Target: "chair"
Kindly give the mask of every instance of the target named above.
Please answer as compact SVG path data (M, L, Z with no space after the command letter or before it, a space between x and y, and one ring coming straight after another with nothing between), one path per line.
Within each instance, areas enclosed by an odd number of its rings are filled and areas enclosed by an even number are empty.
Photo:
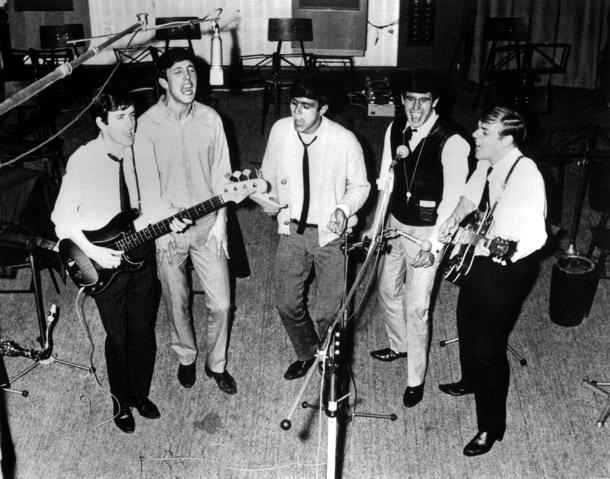
M508 17L492 17L486 19L483 34L483 40L490 44L487 54L480 73L479 83L472 109L474 111L484 90L494 85L515 86L524 86L535 81L535 79L524 76L521 43L530 41L530 23L529 18Z
M270 104L274 103L275 117L276 121L280 117L281 99L281 88L293 80L295 72L299 74L303 71L311 68L311 58L306 54L303 41L313 41L313 29L312 20L307 18L270 18L268 24L268 41L278 42L276 50L273 54L263 59L255 68L259 68L266 62L271 62L271 79L265 81L263 100L263 108L261 126L261 134L264 134L265 120ZM281 54L282 43L287 41L298 42L301 50L301 54ZM282 68L283 64L292 69L292 76L283 74ZM295 62L298 57L300 62Z
M81 54L76 44L68 42L71 40L82 40L85 36L84 28L83 24L62 24L60 25L42 25L39 29L40 45L41 49L38 52L40 62L41 74L46 74L50 71L56 68L59 64L71 62ZM74 92L78 92L78 98L82 106L86 105L91 97L91 92L86 89L86 82L84 78L84 66L76 69L67 77L59 83L63 86L58 90L70 98L74 96Z
M165 50L170 49L170 42L173 40L187 40L189 50L194 54L192 40L201 40L201 32L200 25L197 21L198 17L160 17L156 18L155 25L163 25L178 22L186 22L191 21L191 23L182 25L177 25L173 27L169 27L155 30L155 39L165 42Z
M158 52L156 48L152 46L145 47L140 46L125 48L115 48L114 51L117 61L120 65L119 70L128 77L125 82L129 86L129 91L138 96L143 93L150 94L151 100L146 103L155 103L159 97L159 86L156 75L156 70L155 66L158 59Z
M0 117L0 125L10 134L13 139L31 135L34 139L39 141L47 138L56 131L52 116L49 112L49 100L51 96L49 90L45 90L27 100ZM2 48L2 59L4 67L1 72L1 83L0 100L4 101L25 88L35 81L38 76L36 61L31 58L31 51L8 48ZM12 117L16 118L14 122L7 121Z
M83 24L64 24L62 25L43 25L39 27L40 43L40 48L50 50L67 48L73 51L72 52L74 57L78 57L80 54L78 49L75 43L68 43L69 40L79 40L85 37Z

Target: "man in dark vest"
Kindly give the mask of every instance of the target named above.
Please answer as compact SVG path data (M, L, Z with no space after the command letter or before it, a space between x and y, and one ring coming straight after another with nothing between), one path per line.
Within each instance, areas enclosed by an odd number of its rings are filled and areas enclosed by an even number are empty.
M385 229L396 232L387 243L388 247L379 269L378 286L379 301L389 340L389 347L371 352L371 357L387 363L408 356L408 378L403 400L405 407L414 407L423 397L427 361L429 337L428 311L437 268L441 258L442 245L438 240L438 228L448 217L458 203L459 195L468 175L470 144L459 132L458 127L438 115L435 109L439 101L437 83L429 70L415 70L408 73L401 86L401 94L405 115L394 120L387 129L378 185L378 190L383 191L389 180L391 192ZM431 243L431 249L419 245L397 232L403 232ZM408 155L396 162L392 162L398 149L408 148ZM383 206L380 195L375 218Z

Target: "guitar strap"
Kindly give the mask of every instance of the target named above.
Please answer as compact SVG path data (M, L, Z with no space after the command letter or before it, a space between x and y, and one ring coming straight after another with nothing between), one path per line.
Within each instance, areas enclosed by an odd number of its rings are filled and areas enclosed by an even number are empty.
M137 200L137 204L138 214L140 215L142 214L141 203L141 197L139 183L139 179L135 161L135 155L133 150L133 146L131 147L132 155L132 164L134 172L134 174L136 182Z
M490 210L485 221L487 224L487 228L484 229L488 231L493 221L493 215L496 208L510 178L515 168L519 162L523 158L523 154L516 159L516 160L511 167L501 187L500 193L495 200L493 205Z

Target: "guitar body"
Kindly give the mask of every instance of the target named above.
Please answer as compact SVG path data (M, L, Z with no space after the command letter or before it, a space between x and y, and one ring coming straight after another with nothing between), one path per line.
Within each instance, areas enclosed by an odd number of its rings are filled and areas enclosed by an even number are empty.
M516 250L517 246L517 242L500 238L491 238L486 236L487 231L490 223L487 219L486 215L482 215L475 211L466 227L459 227L451 240L451 244L459 245L459 252L449 260L444 272L444 278L451 282L456 283L463 277L469 273L473 263L477 246L482 246L487 249L491 258L498 262L502 263L511 257Z
M444 278L449 281L456 284L464 276L469 273L473 263L475 255L475 249L473 245L466 246L462 245L458 253L453 257L449 261L444 272Z
M70 276L77 286L83 288L89 294L97 294L105 290L112 281L118 274L138 270L144 265L144 261L133 260L129 257L128 252L140 245L153 240L171 232L173 219L190 219L192 222L222 207L229 201L238 203L253 193L263 194L267 192L269 185L264 179L257 179L231 182L223 187L223 193L195 205L138 231L133 231L133 222L138 216L138 210L132 209L119 213L104 227L95 231L82 231L87 239L95 245L111 249L123 251L121 262L118 268L112 269L105 269L85 255L80 248L69 239L61 240L59 244L59 254Z
M94 295L103 292L118 273L134 271L141 268L145 262L131 259L127 253L123 254L119 267L115 269L107 269L103 268L84 254L77 245L67 238L59 242L59 254L63 261L70 276L78 287L83 287L88 294ZM83 231L89 241L98 246L114 249L118 249L116 245L118 241L122 240L131 230L133 222L138 215L137 210L133 209L119 213L103 228L93 231Z

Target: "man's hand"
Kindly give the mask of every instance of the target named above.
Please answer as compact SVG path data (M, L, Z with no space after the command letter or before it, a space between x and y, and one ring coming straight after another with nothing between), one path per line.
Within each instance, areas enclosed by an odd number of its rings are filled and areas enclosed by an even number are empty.
M226 219L220 216L210 230L205 246L207 248L210 244L213 239L216 241L217 253L217 257L219 261L222 258L221 254L223 251L225 256L228 260L229 258L227 239Z
M344 232L347 226L347 219L343 210L337 207L331 215L330 220L327 226L329 230L341 237Z
M86 253L87 256L105 269L116 269L120 264L124 251L120 251L91 244Z
M181 233L185 231L189 226L193 224L193 221L188 218L175 218L171 221L170 225L170 229L174 232L177 233Z
M433 253L420 250L414 259L411 263L412 266L416 268L423 267L425 268L430 267L434 264L434 255Z
M443 243L449 243L459 225L457 218L452 215L440 226L438 236L438 240Z

